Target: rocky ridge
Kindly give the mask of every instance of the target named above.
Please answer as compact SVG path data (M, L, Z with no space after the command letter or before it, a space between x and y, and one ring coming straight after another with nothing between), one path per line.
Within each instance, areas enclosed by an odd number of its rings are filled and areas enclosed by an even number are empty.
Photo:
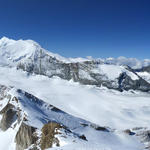
M0 129L4 132L8 130L9 129L16 130L14 142L16 143L16 150L23 150L28 148L30 150L44 150L48 148L55 146L53 145L60 146L61 146L61 144L58 137L55 136L59 135L62 138L66 138L72 139L72 142L79 141L85 141L87 140L85 136L86 135L80 135L80 133L73 131L78 128L89 127L94 129L95 130L101 130L99 126L99 128L95 125L87 121L72 116L51 105L47 104L41 100L28 93L21 90L17 90L11 87L1 86L0 87L1 102L0 100L0 115L2 116L0 122ZM36 112L38 114L32 114Z

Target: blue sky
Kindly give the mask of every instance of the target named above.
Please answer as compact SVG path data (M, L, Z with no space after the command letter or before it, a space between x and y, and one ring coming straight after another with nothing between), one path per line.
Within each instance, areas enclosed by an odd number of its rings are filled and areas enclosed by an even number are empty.
M58 53L63 56L70 57L84 57L89 56L106 58L104 57L119 57L117 56L135 57L140 59L149 58L150 56L150 0L0 0L0 36L6 36L10 38L17 39L32 39L36 41L45 48L55 53Z

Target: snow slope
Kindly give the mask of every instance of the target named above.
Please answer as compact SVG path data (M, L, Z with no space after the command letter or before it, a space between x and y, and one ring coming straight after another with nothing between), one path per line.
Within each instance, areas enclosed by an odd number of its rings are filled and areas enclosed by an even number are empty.
M92 70L92 72L97 73L102 73L100 74L105 75L110 79L108 80L113 80L117 79L120 75L121 73L125 73L130 77L131 77L132 80L137 80L139 79L137 75L132 72L128 71L125 67L126 66L113 65L99 64L97 68Z
M150 73L146 72L137 72L137 74L150 83Z

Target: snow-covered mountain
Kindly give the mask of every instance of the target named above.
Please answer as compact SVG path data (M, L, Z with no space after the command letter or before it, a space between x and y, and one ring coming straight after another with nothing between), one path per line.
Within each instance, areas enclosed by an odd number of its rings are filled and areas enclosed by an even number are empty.
M150 149L149 125L150 105L149 99L150 93L150 73L149 60L140 61L136 59L129 59L122 57L116 59L112 58L105 59L79 58L65 58L57 54L54 54L44 49L37 43L31 40L20 40L16 41L5 37L0 40L0 75L1 73L0 83L0 138L2 142L0 142L0 149L11 150L44 150L49 148L51 150L104 150L139 150Z
M51 53L51 52L44 49L36 42L32 40L16 40L10 39L6 37L4 37L0 39L0 51L1 65L7 65L11 66L15 65L20 62L25 61L29 59L30 60L38 59L44 55L41 54L46 54L63 62L69 63L71 62L75 62L88 60L89 59L77 58L76 59L70 58L65 58L57 54Z
M129 66L134 69L138 69L144 67L146 67L150 65L150 59L140 60L139 60L135 58L131 58L121 57L123 56L116 58L108 58L104 59L100 58L95 59L91 57L88 56L87 58L65 58L57 54L52 53L49 51L45 50L36 42L32 40L17 40L10 39L6 37L4 37L0 39L0 49L1 49L0 53L1 63L3 63L6 65L11 65L20 61L22 61L26 59L38 59L36 58L41 57L40 55L40 51L41 49L42 53L46 53L52 57L57 59L65 63L74 63L88 61L96 61L100 63L110 64L117 65L124 65Z
M2 38L0 41L0 52L1 64L4 66L15 66L19 69L32 73L43 75L50 77L57 76L63 79L70 80L74 80L75 82L79 82L83 84L89 85L104 86L111 89L116 89L121 91L124 90L137 90L146 91L146 92L150 90L149 82L140 77L135 71L128 66L123 66L124 63L120 64L116 63L108 62L108 59L105 63L100 60L88 60L80 59L82 60L77 59L73 60L74 59L66 59L58 55L45 50L38 44L36 42L29 40L19 40L17 41L6 38Z

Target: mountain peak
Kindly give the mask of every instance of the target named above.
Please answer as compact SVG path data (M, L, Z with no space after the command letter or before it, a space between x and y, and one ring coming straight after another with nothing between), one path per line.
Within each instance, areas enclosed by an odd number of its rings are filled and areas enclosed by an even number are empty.
M23 39L17 40L13 40L6 37L2 37L0 40L0 57L2 64L9 65L13 65L14 63L24 59L29 58L35 54L35 52L40 50L41 48L41 46L37 43L35 41L29 40L21 40Z
M0 40L0 64L11 65L15 64L13 63L18 63L20 61L24 61L25 59L34 58L40 57L41 49L43 54L46 54L54 58L58 59L58 60L66 63L75 62L81 62L86 61L89 59L81 58L67 58L63 57L58 54L53 53L42 48L38 43L34 41L29 39L30 40L25 40L21 39L17 40L10 39L6 37L2 37Z
M20 41L32 44L40 46L38 43L33 40L29 39L25 40L21 39L17 40L12 39L5 36L3 36L0 40L0 45L3 43L14 43Z
M10 40L10 39L4 36L0 39L0 41L3 41Z

